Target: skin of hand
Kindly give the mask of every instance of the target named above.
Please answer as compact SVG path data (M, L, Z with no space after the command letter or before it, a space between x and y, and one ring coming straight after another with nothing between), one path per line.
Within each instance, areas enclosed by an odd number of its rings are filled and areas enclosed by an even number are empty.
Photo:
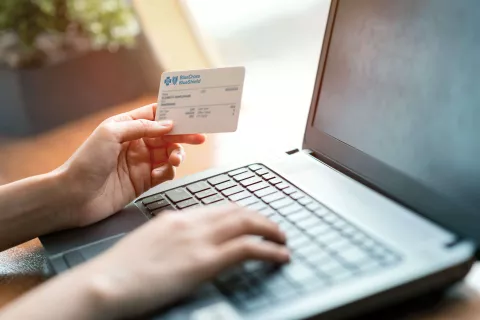
M59 230L89 225L105 218L121 209L136 197L156 185L174 177L176 168L185 158L185 152L180 144L202 144L205 140L205 136L200 134L184 135L165 135L172 130L172 123L167 121L161 122L155 121L156 105L152 104L108 119L101 123L84 143L66 163L54 171L0 186L0 251L36 237Z
M6 308L0 319L8 319L27 318L32 315L37 319L108 319L131 318L159 308L175 301L191 292L204 281L211 279L224 270L246 260L262 260L280 263L289 262L289 253L284 244L286 240L284 233L280 231L277 225L261 215L243 208L232 206L211 208L207 207L163 214L129 234L109 250L87 263L71 270L29 293ZM266 240L261 240L251 235L262 237ZM66 293L68 298L64 299Z
M185 158L185 152L180 144L202 144L205 140L205 136L200 134L182 135L165 135L172 130L172 121L155 121L156 103L126 113L114 116L106 120L100 125L77 151L59 170L64 171L69 183L69 187L72 191L71 199L76 202L74 211L70 213L74 226L84 226L99 221L118 211L135 198L149 189L165 181L173 179L175 175L175 167L180 165Z

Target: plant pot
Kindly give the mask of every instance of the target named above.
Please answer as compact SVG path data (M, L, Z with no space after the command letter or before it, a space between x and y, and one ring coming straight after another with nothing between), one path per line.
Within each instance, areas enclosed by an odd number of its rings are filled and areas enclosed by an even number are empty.
M58 64L36 69L24 69L20 70L0 69L0 135L19 136L37 133L50 129L69 121L76 120L93 112L131 100L152 91L154 86L145 73L140 58L145 59L145 54L138 50L122 49L114 53L106 51L93 51L71 59Z

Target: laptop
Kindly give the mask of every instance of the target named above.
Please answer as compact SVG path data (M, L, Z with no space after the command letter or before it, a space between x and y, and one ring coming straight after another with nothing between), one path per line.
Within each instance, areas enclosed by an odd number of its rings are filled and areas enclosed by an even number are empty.
M163 319L334 319L351 317L428 292L445 288L463 278L471 268L480 238L479 202L480 198L480 77L480 3L476 0L401 0L333 0L331 4L302 148L288 152L281 159L242 164L225 168L215 168L154 187L112 217L88 227L55 233L41 238L54 272L60 273L98 255L131 231L168 210L182 210L196 206L213 206L231 202L255 209L280 225L287 237L293 261L281 267L252 260L226 271L184 300L151 316Z

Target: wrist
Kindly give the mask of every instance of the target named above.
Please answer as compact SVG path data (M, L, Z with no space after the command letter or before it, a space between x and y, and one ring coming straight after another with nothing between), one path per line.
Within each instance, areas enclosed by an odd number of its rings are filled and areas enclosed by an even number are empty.
M133 303L136 297L131 297L128 300L129 294L122 289L125 276L117 264L112 270L112 264L109 262L107 257L103 254L80 267L74 271L78 274L73 277L84 280L83 289L89 305L89 310L93 311L92 319L95 318L94 315L101 315L100 319L114 319L128 317L135 313L135 308L137 305Z
M77 227L77 221L75 211L78 207L79 201L77 196L74 179L71 178L68 172L64 167L61 167L44 175L43 176L43 182L47 189L48 196L46 197L49 203L45 204L52 216L50 220L55 231Z

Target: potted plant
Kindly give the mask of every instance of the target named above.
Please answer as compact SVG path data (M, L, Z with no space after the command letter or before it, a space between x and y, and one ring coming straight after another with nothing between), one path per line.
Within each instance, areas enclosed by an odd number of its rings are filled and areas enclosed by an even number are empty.
M130 4L124 0L0 0L0 134L21 135L40 132L106 107L115 105L132 99L144 94L152 88L142 67L142 61L152 58L144 53L145 48L141 37L140 28Z

